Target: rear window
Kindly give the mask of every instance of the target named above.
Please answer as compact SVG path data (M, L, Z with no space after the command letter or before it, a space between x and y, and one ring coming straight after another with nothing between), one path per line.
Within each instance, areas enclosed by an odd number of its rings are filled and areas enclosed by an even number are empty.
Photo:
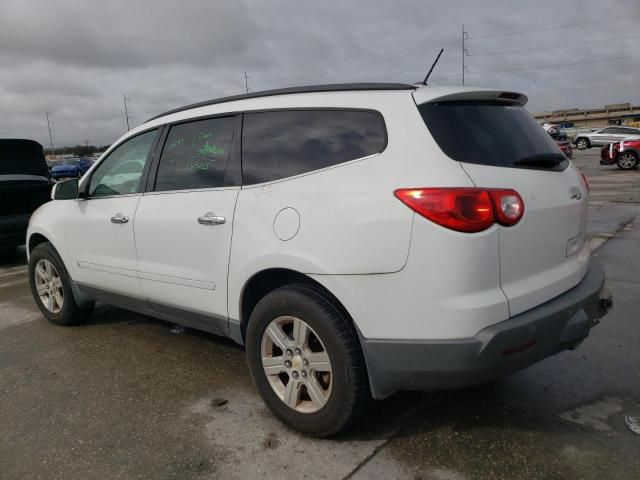
M372 111L350 110L285 110L277 111L248 113L244 115L242 146L243 180L245 184L252 184L272 181L316 170L378 153L385 149L387 140L385 124L380 113Z
M446 155L457 161L491 166L541 169L559 171L564 170L568 165L568 161L555 142L523 107L494 102L443 102L439 103L426 103L418 106L421 115L432 136Z

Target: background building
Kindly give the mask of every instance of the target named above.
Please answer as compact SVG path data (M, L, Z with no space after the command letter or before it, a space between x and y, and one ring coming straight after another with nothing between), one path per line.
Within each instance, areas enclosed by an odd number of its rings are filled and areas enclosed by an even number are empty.
M640 106L633 106L629 103L606 105L601 109L569 109L541 112L532 114L540 123L545 122L559 124L563 127L569 128L574 127L584 127L588 128L605 126L610 125L619 125L640 126Z

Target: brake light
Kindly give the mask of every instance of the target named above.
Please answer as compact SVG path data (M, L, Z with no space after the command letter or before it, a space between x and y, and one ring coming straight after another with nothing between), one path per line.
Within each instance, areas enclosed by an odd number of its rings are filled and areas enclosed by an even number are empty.
M399 189L394 192L395 196L406 205L422 216L440 225L453 230L469 233L479 232L488 229L496 222L505 226L515 225L521 219L524 212L524 202L516 191L509 189L454 188L415 188L411 189Z

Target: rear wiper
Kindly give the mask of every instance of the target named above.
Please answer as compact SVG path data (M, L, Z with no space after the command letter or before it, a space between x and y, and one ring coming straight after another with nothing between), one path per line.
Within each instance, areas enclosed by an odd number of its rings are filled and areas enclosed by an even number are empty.
M556 167L560 164L566 160L565 156L561 154L555 153L546 153L542 154L539 154L528 156L514 162L515 165L529 167L534 167L550 169Z

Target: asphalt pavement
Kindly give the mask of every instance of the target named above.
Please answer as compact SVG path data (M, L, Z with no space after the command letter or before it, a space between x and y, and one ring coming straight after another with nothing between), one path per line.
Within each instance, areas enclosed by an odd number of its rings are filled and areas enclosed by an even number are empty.
M334 440L314 440L288 430L275 420L260 400L251 381L242 349L224 339L188 330L183 334L172 333L170 324L101 304L87 325L67 329L46 323L38 312L28 290L24 253L0 259L0 478L86 479L127 478L180 479L244 478L413 479L640 479L640 437L625 427L624 415L640 415L640 172L598 166L596 149L577 153L575 160L591 184L589 233L592 247L606 268L608 286L614 293L615 308L576 350L560 353L506 379L479 387L455 391L401 393L374 405L364 423L348 434Z

